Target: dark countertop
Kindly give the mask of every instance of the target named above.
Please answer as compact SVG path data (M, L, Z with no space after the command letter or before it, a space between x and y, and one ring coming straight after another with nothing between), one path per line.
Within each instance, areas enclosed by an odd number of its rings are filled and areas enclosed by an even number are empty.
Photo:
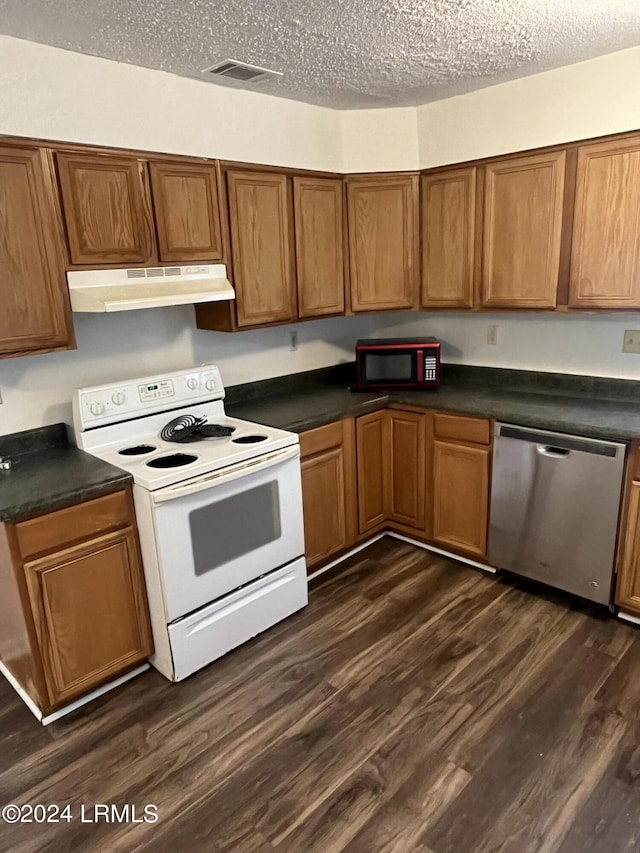
M353 364L345 364L334 367L227 388L226 410L232 416L299 432L345 417L375 411L390 402L499 420L516 424L587 436L620 440L640 439L640 381L451 365L443 365L442 385L437 391L352 392L348 390L353 378Z
M42 514L118 490L130 483L132 479L127 473L69 444L64 423L0 437L0 456L8 456L12 462L12 468L0 471L0 521L16 521Z

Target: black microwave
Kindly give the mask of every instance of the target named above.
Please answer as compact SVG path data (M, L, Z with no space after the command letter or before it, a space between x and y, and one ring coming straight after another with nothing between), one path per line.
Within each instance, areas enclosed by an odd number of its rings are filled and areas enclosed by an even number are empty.
M356 366L357 376L355 390L382 389L396 388L418 390L438 388L440 383L440 344L434 337L415 338L361 339L356 342Z

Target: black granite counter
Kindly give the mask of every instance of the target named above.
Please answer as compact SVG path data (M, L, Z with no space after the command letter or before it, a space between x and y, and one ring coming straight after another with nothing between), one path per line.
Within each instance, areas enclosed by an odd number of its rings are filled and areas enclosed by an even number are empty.
M334 367L227 388L226 409L232 416L299 432L345 417L375 411L390 402L499 420L516 424L588 436L621 440L640 439L640 382L593 377L453 365L443 365L441 388L436 391L351 392L350 387L354 377L352 363Z
M0 437L0 456L9 457L12 463L9 470L0 470L0 521L19 520L41 514L115 491L130 483L132 478L126 473L69 444L64 423Z

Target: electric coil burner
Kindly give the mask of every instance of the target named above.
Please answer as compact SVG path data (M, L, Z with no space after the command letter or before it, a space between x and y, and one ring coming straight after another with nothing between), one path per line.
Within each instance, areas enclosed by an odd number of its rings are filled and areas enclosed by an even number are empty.
M299 444L297 434L228 417L224 405L225 390L217 367L208 365L198 368L78 390L74 402L75 435L80 448L133 475L133 491L155 648L151 663L170 680L178 682L307 604Z

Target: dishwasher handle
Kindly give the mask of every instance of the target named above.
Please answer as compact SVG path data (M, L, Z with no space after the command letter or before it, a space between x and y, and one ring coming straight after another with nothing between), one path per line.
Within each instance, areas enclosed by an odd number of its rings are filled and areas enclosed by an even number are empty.
M508 438L535 444L539 447L553 448L556 453L547 455L557 455L558 450L575 451L608 457L614 459L618 458L619 450L624 455L625 445L621 443L557 433L505 424L496 424L496 430L498 438Z
M537 449L538 453L545 456L550 457L562 458L567 456L571 453L571 449L543 444L538 444Z

